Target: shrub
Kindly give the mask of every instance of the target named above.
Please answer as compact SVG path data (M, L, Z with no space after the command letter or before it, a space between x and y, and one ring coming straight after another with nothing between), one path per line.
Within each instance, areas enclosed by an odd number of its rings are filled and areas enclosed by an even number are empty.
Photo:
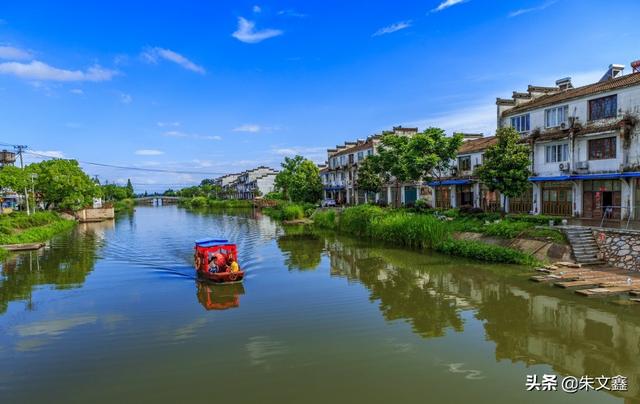
M426 215L420 215L403 212L393 212L381 217L373 217L370 227L369 237L412 247L425 248L432 248L439 242L450 237L446 223L432 216Z
M315 226L322 228L329 229L336 229L336 214L335 210L331 209L332 210L319 210L314 213L312 217Z
M270 192L265 195L264 198L264 199L273 200L283 200L283 196L281 192L277 192L273 191L275 192Z
M282 220L298 220L304 218L304 210L302 206L294 204L286 204L282 209Z
M413 210L417 213L424 213L430 210L432 208L431 207L426 201L422 199L418 199L414 204L413 206Z
M484 226L483 232L488 235L507 239L514 238L521 234L525 230L533 226L531 223L523 222L515 222L503 220L496 223L491 223Z
M519 251L499 246L481 243L481 242L465 240L455 240L451 239L437 245L435 249L440 252L447 254L487 261L512 264L529 265L535 265L538 261L530 255Z
M193 208L199 208L206 207L208 204L207 198L202 196L195 196L197 197L193 197L190 201L190 206Z
M543 215L514 214L507 215L507 219L514 221L520 221L532 223L539 225L548 225L552 219L556 224L560 222L563 218L553 216Z
M380 217L384 214L384 210L379 207L371 205L358 205L358 206L347 208L341 214L339 220L339 229L357 236L366 236L369 234L370 226L374 219Z

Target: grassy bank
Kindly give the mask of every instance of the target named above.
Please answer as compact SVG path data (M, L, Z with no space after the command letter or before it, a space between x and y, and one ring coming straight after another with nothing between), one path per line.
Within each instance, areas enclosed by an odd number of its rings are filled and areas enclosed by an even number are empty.
M275 206L262 209L263 213L277 220L286 221L300 220L309 217L314 213L316 206L312 204L301 204L279 201Z
M62 219L59 215L53 212L37 212L28 217L25 213L15 213L0 216L0 244L16 244L42 242L47 240L57 234L75 227L76 221Z
M244 208L244 209L253 207L252 201L248 200L223 200L215 199L204 197L199 196L180 200L179 205L183 207L190 208L219 208L223 209L236 208Z
M450 221L444 221L433 215L416 213L399 210L385 209L369 205L350 207L339 213L334 210L317 211L313 216L315 226L329 229L367 239L385 241L393 245L403 245L408 247L430 249L447 254L492 262L528 265L533 265L537 262L532 256L513 249L474 241L462 240L457 240L452 237L453 229Z
M115 212L128 211L133 210L135 205L135 201L132 199L128 198L123 200L115 201L113 204L114 210Z

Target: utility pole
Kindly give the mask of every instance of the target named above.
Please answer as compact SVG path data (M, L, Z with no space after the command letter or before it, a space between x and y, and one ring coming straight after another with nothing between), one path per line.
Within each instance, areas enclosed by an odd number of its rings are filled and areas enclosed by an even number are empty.
M23 157L23 151L29 147L25 145L15 145L14 147L19 155L21 169L24 170ZM27 213L27 215L30 215L30 212L28 194L27 188L26 185L24 189L25 201L25 205Z

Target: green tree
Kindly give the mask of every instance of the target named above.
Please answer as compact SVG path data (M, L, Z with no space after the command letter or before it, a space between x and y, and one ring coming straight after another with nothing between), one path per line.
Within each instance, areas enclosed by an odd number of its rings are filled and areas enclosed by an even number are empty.
M371 156L369 156L362 161L359 165L357 173L357 187L361 190L368 192L379 192L382 186L382 177L376 169L375 163Z
M0 189L9 189L15 192L21 192L30 185L28 172L22 169L12 166L5 166L0 169Z
M130 179L128 179L127 182L126 188L127 194L127 198L133 198L135 195L134 189Z
M476 169L476 174L487 187L491 191L499 191L503 197L518 197L528 189L529 185L528 179L531 175L530 164L530 147L526 144L520 143L520 134L513 128L499 128L496 133L498 143L486 150L483 159L483 165Z
M283 169L276 175L275 182L275 187L282 192L285 199L296 202L307 202L312 203L316 202L320 199L322 192L322 184L318 167L311 161L301 156L296 156L292 158L286 157L281 165Z
M450 168L464 137L460 134L455 134L451 137L447 137L445 131L439 128L431 127L422 132L411 136L402 136L391 133L384 135L381 139L377 155L372 156L372 169L382 175L387 182L394 180L396 185L396 196L395 205L400 206L400 184L409 181L427 181L435 177L439 179Z
M28 172L37 174L34 185L37 193L41 196L46 208L53 207L60 209L80 209L91 204L94 197L101 195L100 187L86 174L82 170L76 160L71 160L55 159L32 164L26 167Z

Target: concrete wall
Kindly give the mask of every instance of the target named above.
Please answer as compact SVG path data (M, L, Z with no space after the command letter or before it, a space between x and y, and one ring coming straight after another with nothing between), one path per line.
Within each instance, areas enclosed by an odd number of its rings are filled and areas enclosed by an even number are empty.
M634 271L640 271L640 231L611 229L593 229L594 235L604 259L610 265Z
M81 222L97 222L112 219L115 217L114 208L87 208L75 212L75 217Z

